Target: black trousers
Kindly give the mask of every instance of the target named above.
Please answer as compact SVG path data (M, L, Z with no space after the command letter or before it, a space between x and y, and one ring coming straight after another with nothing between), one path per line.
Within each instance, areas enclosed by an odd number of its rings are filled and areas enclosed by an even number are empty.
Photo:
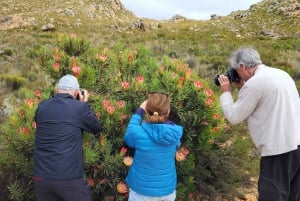
M259 201L300 201L300 146L298 146L298 149L293 151L278 155L262 157L260 161L260 174L258 183Z
M37 194L37 200L40 201L92 201L91 192L90 188L87 183L86 179L82 178L78 179L70 180L53 180L35 179L34 182L35 190Z

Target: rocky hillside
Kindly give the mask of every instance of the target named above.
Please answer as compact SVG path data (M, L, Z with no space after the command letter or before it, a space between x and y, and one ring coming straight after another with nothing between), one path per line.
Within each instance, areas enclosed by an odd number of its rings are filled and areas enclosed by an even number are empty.
M61 0L9 0L0 2L0 74L0 105L6 104L2 95L7 97L10 91L18 91L12 88L7 80L13 79L17 76L28 81L28 87L43 86L48 82L41 74L37 66L26 58L25 54L27 49L35 46L54 43L60 33L74 33L88 38L94 46L104 46L109 47L117 42L121 42L131 46L143 44L152 49L154 55L160 56L165 55L186 59L195 58L193 66L197 69L208 68L218 68L222 66L227 66L227 56L232 49L240 45L250 44L261 48L265 57L265 61L275 65L285 65L294 69L300 66L300 55L299 51L300 43L300 4L298 0L263 0L259 3L251 6L249 10L239 11L233 11L229 16L219 16L213 13L210 20L203 21L192 20L176 15L171 19L162 21L143 19L142 26L140 20L123 6L120 0L71 0L67 1ZM212 74L205 74L204 78Z

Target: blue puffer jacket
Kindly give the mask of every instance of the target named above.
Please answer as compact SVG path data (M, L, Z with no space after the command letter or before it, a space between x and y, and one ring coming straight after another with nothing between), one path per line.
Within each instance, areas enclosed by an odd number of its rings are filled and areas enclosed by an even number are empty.
M134 148L135 150L134 160L126 179L129 188L142 195L158 197L170 194L176 189L177 181L177 177L175 163L175 155L176 151L179 146L183 131L183 127L172 123L158 124L143 122L140 114L134 114L131 118L125 134L125 141L128 146Z

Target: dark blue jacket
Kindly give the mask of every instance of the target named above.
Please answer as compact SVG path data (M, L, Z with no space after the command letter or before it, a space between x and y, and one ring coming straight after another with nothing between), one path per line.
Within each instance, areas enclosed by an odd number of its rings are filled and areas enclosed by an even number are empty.
M126 178L126 182L130 188L141 195L159 197L169 195L175 191L177 183L177 176L175 164L175 154L177 149L180 145L180 141L183 133L183 127L172 123L163 123L159 124L143 122L140 114L139 113L132 116L126 131L124 138L127 145L135 149L135 151L133 163Z
M59 180L74 179L83 177L84 172L83 165L83 161L82 134L83 130L95 134L100 132L101 128L100 124L94 112L90 108L89 104L78 101L68 94L60 94L55 95L51 98L40 103L36 111L35 117L36 125L37 123L34 150L34 177L52 180Z

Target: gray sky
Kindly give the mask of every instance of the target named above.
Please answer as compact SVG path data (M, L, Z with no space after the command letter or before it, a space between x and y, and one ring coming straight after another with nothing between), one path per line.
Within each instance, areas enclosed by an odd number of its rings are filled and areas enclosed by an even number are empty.
M124 5L126 9L131 11L138 17L143 18L147 18L159 20L164 20L171 19L174 15L178 14L183 16L189 19L204 20L208 20L212 14L215 14L223 16L230 14L232 11L245 10L249 9L251 5L256 4L262 0L121 0L121 3Z

